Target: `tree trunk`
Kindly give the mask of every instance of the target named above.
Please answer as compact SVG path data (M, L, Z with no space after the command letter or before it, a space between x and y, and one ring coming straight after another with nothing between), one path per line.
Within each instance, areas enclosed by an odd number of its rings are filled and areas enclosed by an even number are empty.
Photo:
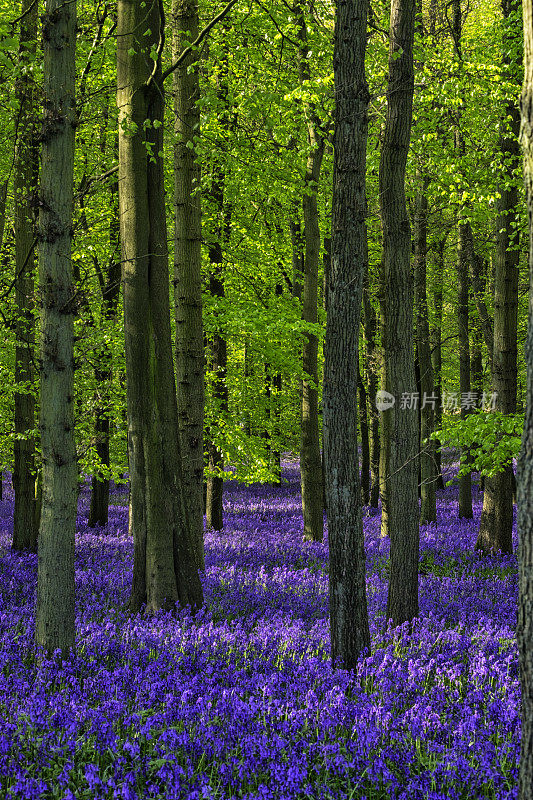
M110 468L110 421L113 415L110 388L113 373L112 354L108 346L104 343L95 372L97 391L96 421L95 426L97 455L104 468ZM118 178L110 184L111 206L115 211L110 226L110 254L105 285L101 274L102 290L101 317L107 329L111 327L116 321L120 290L121 266L119 254L119 237ZM105 475L92 475L92 488L88 523L89 527L107 525L109 504L109 476Z
M395 404L382 412L382 417L385 473L382 480L386 527L391 538L390 579L386 617L396 626L416 616L418 612L419 513L417 491L418 420L416 409L402 408L402 397L414 395L416 389L413 350L413 286L410 268L411 236L405 197L405 171L410 139L414 82L413 51L415 0L392 0L389 42L389 69L387 93L387 112L379 173L379 185L383 234L383 389L395 398Z
M209 290L212 297L220 300L225 297L224 276L224 257L222 244L230 239L232 206L225 200L226 164L226 139L222 137L219 143L219 153L214 162L211 190L211 194L219 220L216 232L216 240L209 249L209 257L211 264L211 272L209 278ZM223 454L210 437L207 445L209 474L207 480L206 503L206 526L219 531L223 528L223 479L220 474L224 468ZM212 385L212 399L217 411L222 416L228 412L227 362L227 342L221 331L217 330L209 341L210 367L214 374ZM226 47L222 57L218 90L217 95L222 108L219 114L222 127L228 135L234 126L229 105L229 54Z
M359 328L362 291L367 259L365 174L366 170L367 112L369 97L364 65L366 41L367 0L347 0L337 6L334 61L336 113L335 117L331 265L327 295L328 301L325 349L324 386L324 447L329 536L329 586L332 665L353 670L360 655L370 649L365 576L365 563L357 441L357 392L359 352Z
M459 361L459 376L461 397L471 392L470 372L469 319L469 244L470 228L469 224L464 218L464 210L461 208L458 226L458 233L456 268L458 284L457 312ZM458 512L460 518L473 518L472 505L471 472L469 471L459 477L459 495ZM453 29L454 51L460 73L462 57L461 51L462 23L461 0L452 0L453 16ZM459 110L456 115L457 122L454 133L454 143L457 156L459 160L465 155L465 144L460 125L461 112ZM461 404L461 419L465 418L472 411L468 406ZM469 454L467 450L463 450L461 454L461 466L469 462Z
M518 140L520 129L520 112L515 102L511 101L506 104L504 124L509 126L503 135L500 144L504 167L503 182L498 203L497 236L495 254L494 333L492 389L495 396L495 411L513 415L516 411L517 387L517 323L519 267L520 255L517 232L520 228L520 208L515 175L520 165L520 148ZM483 507L476 548L487 553L493 551L512 553L513 500L514 479L512 462L499 473L485 479ZM504 22L504 53L515 51L514 22L512 30L509 21L510 12L516 9L516 0L502 0ZM511 62L509 56L504 55L504 72L510 73Z
M523 5L524 44L525 51L524 64L524 79L521 101L522 122L521 139L524 156L524 172L529 218L529 301L528 328L525 351L527 370L525 423L517 477L518 488L519 586L517 636L520 659L522 736L519 769L519 800L531 800L531 788L533 784L533 4L526 1Z
M18 139L16 146L14 177L15 215L15 289L16 319L15 386L23 385L21 391L15 391L14 404L14 418L15 432L13 482L15 499L14 512L13 549L37 551L37 532L35 526L35 444L32 432L35 426L35 399L33 394L35 335L34 310L34 292L36 232L32 203L37 187L39 164L39 153L36 126L36 90L33 74L33 62L36 52L38 13L38 5L30 0L22 0L21 9L19 62L21 73L16 85L18 109L17 123Z
M437 245L437 255L436 274L433 284L434 325L431 331L431 339L432 349L431 354L434 379L434 391L436 398L434 426L436 430L441 430L442 426L442 343L443 295L442 287L444 270L444 257L445 239L441 239ZM435 440L435 452L437 480L436 489L444 489L444 482L442 474L442 467L441 444L439 440Z
M200 116L197 104L200 92L198 65L186 59L173 75L176 144L174 150L175 206L174 296L176 329L177 398L185 500L189 513L192 534L196 543L197 562L200 569L204 569L203 474L204 376L204 355L201 280L201 207L199 190L200 168L195 151L195 140L199 136ZM176 59L184 47L198 35L199 22L197 0L173 0L173 58Z
M370 494L370 460L369 429L367 411L367 393L360 373L358 373L357 385L358 393L359 426L361 435L361 497L363 505L368 505Z
M376 313L371 301L368 274L368 263L364 281L363 290L363 329L365 352L365 375L368 388L369 406L369 438L370 460L370 495L369 500L370 506L374 508L378 507L380 489L379 488L380 442L379 417L379 412L376 406L376 396L378 389L379 361L380 361L378 348L376 344L377 318Z
M303 345L303 369L304 377L302 383L300 463L303 519L304 526L303 535L306 540L321 541L323 537L323 494L318 409L318 339L315 334L305 333ZM306 110L306 118L309 150L304 181L303 206L304 236L304 276L302 296L302 317L305 322L316 323L318 319L318 275L320 244L320 236L317 194L324 148L324 142L318 131L318 123L315 110L311 103ZM310 80L309 52L307 42L307 28L302 6L297 4L295 11L298 26L299 52L299 78L302 85Z
M181 460L170 326L169 283L165 199L162 153L163 141L164 93L159 59L155 64L152 55L160 43L163 22L157 3L147 8L143 0L119 0L117 34L119 133L119 200L124 292L124 313L130 477L130 528L134 542L134 565L130 607L135 613L145 605L147 612L174 608L177 601L196 609L202 605L203 597L195 559L195 547L190 532L182 491Z
M435 442L430 437L434 430L435 406L435 397L428 314L426 279L427 265L427 219L428 207L426 191L428 181L424 178L417 197L417 205L414 223L414 261L417 345L420 376L420 492L421 502L420 523L436 522L436 483L437 477L435 455Z
M74 554L77 502L77 472L73 404L74 387L73 352L74 337L73 324L74 300L71 257L74 145L76 117L75 92L76 2L64 4L61 0L47 0L43 26L44 73L43 95L42 160L39 224L39 284L41 309L41 431L43 474L42 516L39 537L37 593L35 631L36 644L51 652L59 648L64 654L75 646L75 587Z

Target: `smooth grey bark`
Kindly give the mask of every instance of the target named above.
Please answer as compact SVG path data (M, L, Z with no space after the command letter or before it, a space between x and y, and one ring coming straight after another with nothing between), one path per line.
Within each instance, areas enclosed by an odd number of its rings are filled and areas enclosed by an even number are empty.
M428 313L426 273L427 275L427 227L428 205L426 193L428 180L423 179L417 195L414 225L414 271L416 318L416 330L420 383L420 496L421 500L420 523L436 522L436 496L437 468L435 456L435 442L430 437L435 429L435 397Z
M323 537L323 485L318 412L318 337L310 332L304 335L302 359L304 376L302 382L300 464L303 523L303 536L305 540L321 541ZM320 133L317 113L312 103L306 103L306 114L307 136L309 150L304 178L303 201L304 272L302 294L302 317L305 322L314 323L318 322L318 276L320 245L320 234L317 195L324 149L324 140ZM298 72L301 86L310 81L310 57L307 39L307 28L303 8L299 2L294 7L297 26L299 47L298 60Z
M59 649L64 653L75 646L75 588L74 555L77 502L77 467L74 428L73 398L74 394L73 325L74 299L71 256L74 153L74 134L76 122L75 83L76 2L64 3L60 0L47 0L43 24L43 43L44 65L43 90L42 158L38 236L39 244L39 291L41 307L40 379L41 399L41 439L43 474L42 514L39 534L37 592L35 619L35 643L50 652Z
M201 204L199 191L200 167L195 151L195 141L200 132L200 114L197 104L200 94L198 63L191 58L184 61L173 74L175 131L174 164L175 241L174 254L174 294L176 334L177 399L185 501L187 505L192 533L196 543L197 562L200 569L204 569L203 474L204 372L204 354L201 279ZM198 5L195 0L173 0L173 61L177 58L189 42L196 39L199 28Z
M352 670L362 653L371 651L366 595L365 563L357 441L357 388L359 363L359 331L362 291L367 259L366 198L365 182L369 95L365 73L366 28L368 8L366 0L338 0L334 53L335 113L331 264L328 284L323 403L325 480L328 512L330 626L333 665Z
M417 409L401 408L402 398L416 393L413 346L413 282L410 268L411 238L405 195L405 171L410 140L414 83L413 48L415 13L415 0L392 0L391 9L386 119L379 169L379 184L383 240L382 277L383 351L383 389L395 397L395 405L381 413L383 435L382 444L382 501L385 512L382 518L382 532L389 534L391 540L390 561L390 579L386 615L394 627L418 615L419 512L417 484L418 420Z
M15 388L14 407L14 425L15 429L13 482L15 499L14 508L13 549L19 551L28 550L36 552L38 531L35 526L35 444L33 432L35 425L35 399L33 394L35 347L34 303L36 262L36 221L32 205L37 189L39 165L39 153L37 133L36 89L33 72L37 43L38 5L32 0L22 0L21 7L19 65L21 72L15 88L18 107L17 122L17 138L14 169L15 231L15 301L16 311Z
M504 124L508 125L501 137L500 148L504 165L498 205L496 248L494 254L494 340L492 366L492 390L495 395L495 410L504 414L516 413L517 387L517 334L518 290L520 253L517 232L520 226L521 215L518 190L514 176L520 164L520 148L518 140L520 129L520 110L513 100L506 103L504 114ZM512 553L513 500L514 480L513 467L511 463L493 477L485 477L483 506L476 548L486 553L493 551ZM517 7L516 0L502 0L504 23L504 72L512 80L512 63L507 53L513 51L516 47L514 26L510 26L509 17Z
M523 2L524 51L524 80L521 98L521 140L524 158L524 172L529 222L529 296L528 327L525 352L527 374L525 391L526 399L525 420L521 451L517 469L518 499L518 525L519 545L518 549L519 585L517 636L520 663L522 736L519 769L519 800L531 800L531 788L533 784L533 3Z
M130 480L130 510L129 523L134 543L134 561L130 609L135 612L144 607L149 614L160 609L173 609L176 603L196 609L202 605L203 595L195 558L195 546L190 532L182 490L181 459L170 325L169 276L163 160L164 89L161 74L160 55L164 24L158 3L148 6L141 0L119 0L117 28L117 102L119 113L119 201L122 259ZM155 51L160 54L154 63L152 56Z

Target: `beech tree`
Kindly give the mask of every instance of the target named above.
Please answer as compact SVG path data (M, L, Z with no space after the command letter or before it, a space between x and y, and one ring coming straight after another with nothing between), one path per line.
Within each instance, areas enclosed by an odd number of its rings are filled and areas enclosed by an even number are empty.
M492 363L492 390L495 396L495 411L507 414L514 414L516 410L517 388L517 338L518 292L520 254L518 239L519 225L518 189L515 174L520 163L520 150L518 140L520 128L520 113L517 103L510 99L506 104L502 124L504 130L500 142L503 170L496 222L496 246L494 256L494 333ZM512 462L494 476L485 478L483 506L476 548L487 552L495 550L512 553L513 502L514 476ZM510 19L511 12L516 12L517 3L512 0L501 0L504 20L504 73L509 80L513 80L511 57L516 36L514 32L514 19Z
M315 333L306 333L303 345L303 371L301 411L301 434L300 461L304 538L320 542L323 536L323 489L318 412L318 339ZM305 172L302 204L303 208L304 268L302 292L302 317L305 322L316 323L318 318L318 274L320 247L320 234L317 195L325 143L320 127L317 111L312 101L305 101L305 110L308 144L308 153ZM295 9L299 48L298 59L299 82L304 92L310 80L310 56L307 41L307 25L302 5L297 2Z
M173 77L175 128L177 139L174 151L175 210L174 287L176 334L176 356L178 395L178 418L180 437L184 499L187 506L192 535L196 543L197 562L200 569L204 568L203 523L203 479L204 353L201 282L201 229L200 168L194 145L199 135L200 114L197 103L200 91L198 65L194 55L179 66ZM198 4L192 0L173 0L173 58L176 59L188 44L196 39L198 32Z
M159 5L154 3L147 7L143 0L119 0L117 31L117 103L119 111L119 210L123 268L125 348L126 357L130 483L130 528L134 541L134 568L130 606L135 612L145 606L148 612L173 608L177 602L198 609L203 599L182 487L180 444L170 325L167 236L163 163L163 128L164 94L161 55L164 38L164 24Z
M529 297L528 326L526 344L526 360L527 368L525 420L521 451L518 467L519 590L517 636L520 658L520 674L522 694L522 729L519 774L519 800L529 800L533 783L533 5L530 0L523 2L524 50L524 79L521 100L521 139L524 157L524 172L529 218Z
M390 579L386 618L396 626L418 614L418 563L419 557L418 496L418 414L414 408L402 408L402 399L416 394L413 346L413 283L410 270L411 238L405 195L405 172L410 139L414 82L413 49L415 14L415 0L392 0L390 25L386 120L379 167L379 184L383 241L382 268L383 363L382 388L395 398L394 405L382 412L382 441L383 487L382 502L386 513L382 520L382 532L391 536Z
M59 0L47 0L43 24L44 77L43 84L42 162L39 204L39 292L41 307L40 381L41 399L41 438L43 473L42 514L39 535L36 616L36 643L51 652L57 649L67 651L75 645L75 595L74 550L77 503L77 468L74 429L74 411L73 314L75 310L71 256L74 149L74 134L76 122L75 89L76 3Z
M35 339L34 306L36 258L35 194L37 190L39 155L37 132L37 92L33 72L37 43L38 5L31 0L23 0L21 6L19 61L20 73L16 84L18 105L14 184L15 206L15 284L17 319L16 326L15 383L22 388L14 394L14 420L15 434L13 480L15 499L13 542L14 550L37 550L37 516L35 512L35 444L33 430L35 426L35 400L32 388L34 377Z
M335 114L331 262L328 280L324 378L324 456L329 538L329 585L332 659L333 665L353 669L362 652L370 649L365 573L365 559L361 512L362 503L358 465L357 404L360 312L364 279L367 265L366 200L365 183L369 93L365 73L367 0L348 0L338 3L335 33L334 65L335 79Z

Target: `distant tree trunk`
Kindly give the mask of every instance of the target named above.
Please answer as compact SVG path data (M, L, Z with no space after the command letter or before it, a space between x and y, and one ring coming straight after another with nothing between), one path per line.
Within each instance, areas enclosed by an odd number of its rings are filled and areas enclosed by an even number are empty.
M369 97L364 65L366 41L367 0L347 0L337 6L334 60L336 112L335 116L331 267L328 292L323 401L325 473L329 534L329 589L332 662L334 666L353 669L360 655L370 648L365 576L365 558L362 525L357 439L357 388L359 351L359 323L363 283L367 260L365 175L366 167L367 113Z
M429 327L426 280L427 254L427 218L428 206L426 193L427 181L424 177L417 198L417 205L414 223L414 261L417 345L420 376L420 492L421 502L420 523L436 522L436 478L435 443L430 437L434 430L435 398Z
M281 455L280 448L281 424L281 407L282 375L278 370L273 376L272 381L272 390L271 401L273 413L273 436L275 444L272 453L272 469L274 476L273 485L281 485ZM275 289L275 297L281 297L283 293L283 287L281 283L277 283Z
M359 424L361 435L361 497L363 505L368 505L370 494L370 458L369 435L369 429L367 413L367 393L360 373L358 373L358 381L357 385L358 391L358 400Z
M134 564L130 607L135 612L145 606L148 613L175 607L176 602L198 609L204 601L195 558L195 545L190 532L182 490L181 459L170 325L169 282L164 179L162 155L163 142L164 92L159 59L155 64L151 57L160 42L162 21L157 3L147 7L143 0L118 0L117 42L119 131L119 200L124 292L124 313L130 477L130 528L134 542Z
M43 26L44 78L43 92L42 159L39 224L39 285L41 309L41 431L43 474L43 496L41 525L39 535L37 597L35 616L35 642L50 652L59 649L64 653L75 646L75 589L74 554L77 502L77 470L73 405L74 387L73 352L74 336L73 323L74 301L71 254L74 151L74 133L76 121L75 88L76 2L64 3L60 0L47 0Z
M379 353L376 343L377 321L376 313L371 301L367 267L363 288L363 328L365 352L365 375L368 388L369 408L369 438L370 460L370 481L371 481L369 502L371 507L377 508L379 499L380 432L379 427L379 412L376 406L375 401L378 388L379 362Z
M457 231L458 235L456 269L458 284L457 312L459 361L459 379L461 397L471 392L470 372L469 319L469 237L470 231L469 224L464 218L464 210L461 208ZM459 495L458 512L460 518L473 518L472 503L471 472L469 471L459 477ZM461 45L462 33L462 23L461 0L452 0L454 53L457 60L459 71L462 61ZM465 146L464 139L460 126L461 111L456 113L457 121L454 133L454 140L455 150L459 160L465 155ZM465 419L471 410L467 405L461 404L461 419ZM467 450L463 450L461 454L461 466L467 464L469 460L469 454Z
M300 462L302 502L304 528L303 539L319 541L323 538L323 494L318 409L318 339L315 334L306 333L303 344L303 365ZM324 148L324 141L319 133L316 112L313 106L309 105L306 115L309 150L304 181L303 210L305 250L302 301L302 315L305 322L316 323L318 319L318 274L320 243L320 236L317 194ZM307 41L307 29L303 9L299 3L295 8L300 48L299 53L299 77L302 85L310 80L309 51Z
M102 284L101 318L107 327L111 327L116 321L120 291L121 267L119 248L118 177L110 183L110 206L114 210L109 233L111 254L109 260L105 282L103 273L100 277ZM112 354L109 347L104 343L98 364L94 371L97 385L96 432L96 450L100 461L107 469L110 465L110 424L113 414L110 392L110 385L113 373ZM108 518L110 482L108 475L92 475L91 497L88 523L89 527L106 526Z
M434 426L436 430L442 430L442 343L443 295L444 253L445 239L441 239L437 244L436 255L436 274L433 284L434 325L431 330L432 358L432 363L434 379L434 390L436 398ZM435 453L437 478L436 489L444 489L444 481L442 475L442 465L441 444L439 440L435 440Z
M492 373L493 346L494 342L493 326L487 308L485 300L486 272L486 264L483 260L477 253L475 249L473 235L470 223L467 224L468 258L470 266L470 273L472 285L472 290L478 314L481 329L486 346L491 371Z
M411 239L405 196L405 171L410 139L414 82L413 51L415 0L392 0L389 42L389 69L387 95L387 113L380 161L379 186L383 232L383 365L383 389L393 395L396 404L382 412L383 443L385 451L382 502L386 510L385 522L391 540L390 561L390 580L386 614L395 626L418 615L418 577L419 543L417 480L418 425L417 410L401 407L402 397L412 395L416 391L413 349L413 287L410 269Z
M520 129L520 110L514 101L508 101L505 110L505 123L509 125L500 142L504 172L498 205L497 236L495 253L494 336L492 388L495 397L495 411L510 415L516 412L517 386L517 324L519 267L520 255L517 232L520 227L520 214L518 190L514 176L520 165L520 148L518 140ZM511 463L493 477L486 477L484 485L484 498L476 549L487 553L493 551L512 553L513 500L514 480L513 467ZM505 26L504 35L504 52L513 51L516 45L514 25L509 25L509 16L517 6L517 0L501 0ZM504 72L509 73L511 65L510 58L506 55L504 59Z
M211 272L209 278L209 291L212 297L221 300L225 297L224 274L224 257L222 243L229 241L231 222L231 206L225 199L226 165L225 160L226 139L221 139L219 146L219 155L215 157L215 161L210 192L218 217L216 240L209 249L209 257L211 264ZM223 527L223 479L220 474L224 468L223 453L209 436L207 447L209 473L207 479L206 502L206 524L208 528L220 531ZM221 331L217 330L209 340L209 350L210 366L214 374L212 385L212 398L218 414L228 414L227 363L227 342ZM222 126L228 133L233 127L228 95L229 89L229 54L226 48L222 56L219 83L217 94L221 107L219 114Z
M37 530L35 526L35 447L34 436L28 433L35 428L35 399L28 385L33 387L34 377L35 323L34 318L34 296L36 233L32 203L37 187L39 164L39 152L36 125L36 89L33 74L33 62L36 52L38 17L38 4L29 0L22 0L21 9L19 62L21 73L16 85L16 96L18 105L14 184L15 206L15 286L16 320L15 385L27 386L21 391L15 391L14 404L15 435L14 448L13 484L15 496L13 542L13 550L37 550Z
M185 500L188 510L192 534L196 543L197 562L200 569L204 569L203 473L204 375L204 355L201 282L201 206L199 190L200 168L195 151L195 141L199 135L200 115L197 103L200 93L198 64L185 61L173 75L176 143L174 149L175 210L174 293L176 331L177 397ZM173 56L175 60L186 45L197 37L199 25L197 0L173 0Z
M531 788L533 784L533 4L525 1L523 9L524 43L525 50L524 79L521 100L521 114L522 120L521 139L524 156L524 172L529 218L529 301L528 328L525 353L527 369L525 423L517 474L518 492L518 523L519 545L518 550L519 586L517 637L520 659L522 736L519 769L519 800L531 800Z
M303 240L301 226L298 209L295 209L294 214L290 221L290 228L292 251L292 271L293 275L292 282L292 293L298 300L302 301L302 289L304 269L304 259Z

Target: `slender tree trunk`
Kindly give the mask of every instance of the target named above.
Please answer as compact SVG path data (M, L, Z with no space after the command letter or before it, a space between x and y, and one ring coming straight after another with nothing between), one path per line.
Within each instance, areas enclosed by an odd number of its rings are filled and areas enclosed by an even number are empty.
M198 64L185 61L174 73L174 105L176 141L174 151L175 209L174 292L176 331L177 395L181 450L183 463L184 494L193 536L196 543L197 562L200 569L204 569L203 476L204 372L204 356L201 283L201 207L199 190L200 168L195 151L195 140L199 135L200 116L197 103L200 93ZM198 6L196 0L173 0L173 56L175 60L184 47L199 34Z
M36 643L51 652L57 649L66 652L75 646L75 593L74 552L77 503L77 472L73 404L74 389L73 350L74 338L73 323L74 301L71 255L74 148L74 133L76 120L75 85L76 2L64 3L60 0L47 0L43 25L44 81L43 89L44 113L42 132L42 160L39 225L39 285L41 309L41 429L43 476L42 518L39 534L38 570L35 633Z
M458 284L457 309L459 362L459 379L461 397L471 392L470 371L469 324L469 272L470 228L469 224L464 218L464 208L459 213L456 268ZM469 471L459 477L459 495L458 512L460 518L472 518L472 503L471 472ZM457 69L461 72L462 56L461 48L462 30L462 21L461 0L452 0L454 53L457 61ZM454 133L454 143L457 156L459 160L463 158L465 153L465 147L464 138L460 127L461 111L456 114L457 122ZM468 406L461 404L461 418L464 419L472 411ZM461 466L469 462L469 453L464 449L461 454Z
M360 373L358 373L358 384L357 382L358 396L359 425L361 436L361 496L363 505L368 505L370 496L370 460L369 429L367 411L367 393Z
M428 314L426 279L427 265L427 220L428 206L426 192L427 180L422 178L422 184L417 197L417 205L414 223L414 261L417 345L420 376L420 490L421 504L420 523L436 522L436 482L437 478L435 454L435 442L430 437L434 430L435 406L435 397Z
M505 109L505 124L510 125L502 137L500 145L504 165L503 185L500 190L500 198L498 202L497 237L495 254L494 335L492 389L495 394L495 411L506 414L516 413L517 385L517 331L518 287L520 254L517 237L520 224L520 208L515 176L520 164L520 149L518 139L520 128L520 112L514 101L509 101ZM483 507L476 548L485 552L495 551L512 552L513 503L514 479L513 468L511 462L499 473L485 479ZM516 46L514 30L510 29L509 18L511 11L516 10L516 0L502 0L502 7L505 24L504 37L504 52ZM510 57L504 56L504 71L508 73L511 66Z
M324 446L329 535L329 588L332 661L334 666L353 669L361 653L370 650L365 574L365 559L361 512L361 502L357 440L357 394L359 347L359 326L363 284L367 259L365 174L366 170L367 112L369 95L365 74L367 0L347 0L337 6L334 60L336 112L335 118L331 266L327 295L328 299L325 351L324 386Z
M475 249L473 235L470 223L467 224L468 259L470 266L470 273L472 286L472 290L477 310L481 329L486 346L491 372L493 367L492 363L494 338L493 327L485 301L486 273L486 264L483 260L477 253Z
M226 144L223 136L219 143L219 153L214 165L211 189L211 194L219 220L217 227L216 240L209 250L209 257L211 264L211 272L209 278L209 291L212 297L220 301L225 297L224 274L224 257L222 243L228 241L230 237L232 208L225 198L226 167L225 154ZM224 468L224 461L222 452L216 445L210 436L207 445L209 475L207 479L206 502L206 526L217 531L223 529L223 479L220 474ZM227 343L223 333L218 329L209 341L210 367L214 374L212 385L212 398L217 410L223 417L228 411L227 364ZM221 105L220 120L223 128L228 134L234 126L229 105L229 54L226 47L222 59L218 91L218 98Z
M517 474L518 492L518 523L519 545L518 550L519 586L517 637L520 659L522 736L519 769L519 800L531 800L531 788L533 784L533 4L527 1L523 5L524 46L524 80L521 99L521 116L522 120L521 139L524 156L524 171L529 219L529 301L528 328L525 351L527 370L525 423Z
M370 460L370 493L369 502L371 507L377 508L379 500L380 433L379 426L379 412L376 406L376 396L378 389L379 363L379 352L376 343L377 321L376 313L371 301L367 266L363 288L363 328L365 352L365 372L368 389L369 405L369 438Z
M96 450L98 456L105 469L110 467L110 421L113 417L110 387L113 372L112 355L108 346L104 342L98 365L95 369L95 377L97 385L96 431ZM111 328L116 321L120 291L121 267L119 252L119 239L118 178L110 184L111 206L115 211L110 226L110 248L111 252L107 270L107 277L104 285L102 276L102 294L101 317L107 328ZM92 476L91 498L88 523L89 527L107 525L108 518L110 483L106 474Z
M433 284L434 325L431 331L431 339L432 349L431 354L434 379L434 391L436 398L434 426L436 430L441 430L442 426L442 330L443 308L443 291L444 257L445 239L441 239L437 244L436 257L436 273ZM435 453L437 482L436 489L444 489L444 481L442 475L442 467L441 444L439 440L435 440Z
M23 0L21 4L20 41L19 61L21 73L16 86L16 95L18 104L17 133L14 178L15 212L15 297L17 316L16 320L15 385L22 386L22 391L15 391L14 406L15 433L13 482L15 495L13 545L14 550L30 550L36 553L38 532L35 526L35 444L32 432L35 426L35 399L33 394L34 372L33 366L35 345L34 294L36 235L34 215L30 204L38 186L39 154L36 131L36 90L33 75L33 62L36 52L38 13L38 5L30 0Z
M417 481L418 422L416 409L402 408L402 397L414 395L416 389L413 350L413 287L410 269L411 237L405 197L405 171L410 139L414 82L413 49L415 14L415 0L392 0L389 42L389 70L387 96L387 114L380 162L379 183L383 237L383 362L383 389L395 398L395 405L382 412L386 471L383 477L385 520L391 543L390 580L386 616L396 626L418 615L418 577L419 543Z
M323 493L318 410L318 337L308 332L303 341L303 377L302 385L300 465L303 518L304 528L303 533L304 539L318 541L323 538ZM325 143L319 133L315 109L310 104L306 110L307 129L309 150L304 181L303 210L305 254L304 261L304 276L302 296L302 317L305 322L316 323L318 319L318 274L320 243L320 236L317 194ZM300 48L299 53L299 78L302 85L310 80L310 70L306 23L302 7L298 4L295 8Z
M119 201L123 272L125 344L127 387L129 458L130 468L130 528L134 542L134 565L130 607L134 612L146 606L147 612L174 608L176 603L196 609L202 605L203 597L195 559L195 544L190 533L182 490L181 459L170 325L167 237L163 163L162 159L163 141L164 94L159 59L155 64L151 57L160 43L164 23L157 3L147 7L143 0L118 0L117 40L119 131Z

